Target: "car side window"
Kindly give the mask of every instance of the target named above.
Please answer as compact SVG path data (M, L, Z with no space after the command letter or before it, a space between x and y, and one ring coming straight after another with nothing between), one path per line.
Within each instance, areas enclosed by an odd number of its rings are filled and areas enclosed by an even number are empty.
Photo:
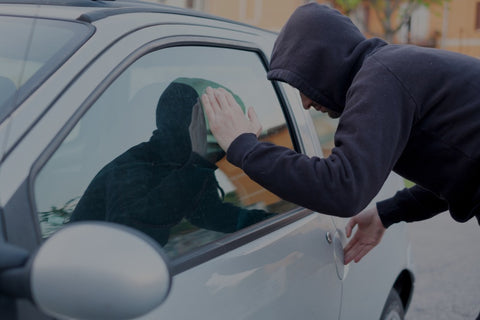
M3 43L0 47L0 123L14 109L15 105L21 102L47 77L74 52L93 31L93 27L77 22L38 18L34 19L28 17L0 16L0 43Z
M263 126L260 140L294 148L285 119L273 85L266 80L266 70L259 55L251 51L227 48L196 46L181 46L166 48L148 53L126 68L86 112L39 172L34 183L35 199L43 237L47 237L67 223L79 221L98 220L120 223L137 229L149 235L162 245L169 256L175 257L236 231L295 208L293 204L283 201L251 180L238 168L230 164L210 131L199 97L208 86L224 88L232 93L241 107L254 106Z

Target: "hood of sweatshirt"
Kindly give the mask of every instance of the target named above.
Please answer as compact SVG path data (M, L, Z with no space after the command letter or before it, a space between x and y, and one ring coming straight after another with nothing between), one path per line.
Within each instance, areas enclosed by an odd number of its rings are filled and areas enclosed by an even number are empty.
M353 79L367 56L378 48L387 44L379 38L366 39L350 19L339 12L327 6L316 3L309 3L296 9L281 31L275 43L271 58L270 69L267 76L269 80L277 80L285 82L296 88L305 95L316 102L331 110L341 113L345 106L346 96Z

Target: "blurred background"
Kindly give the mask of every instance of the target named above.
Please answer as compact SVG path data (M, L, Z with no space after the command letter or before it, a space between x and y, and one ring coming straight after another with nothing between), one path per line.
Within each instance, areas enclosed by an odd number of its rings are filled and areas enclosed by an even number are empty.
M411 224L409 229L412 246L412 256L416 269L416 280L414 294L406 320L458 320L476 319L480 311L480 230L477 221L472 220L463 224L453 221L447 212L427 221ZM406 44L437 48L453 51L480 58L480 0L319 0L315 2L329 5L348 15L367 37L380 37L391 43ZM274 31L279 31L292 13L298 6L313 1L297 0L149 0L156 2L197 10Z
M409 43L422 46L433 47L454 51L480 58L480 1L476 0L317 0L316 2L329 5L350 16L354 22L367 37L378 36L392 43ZM150 1L202 11L211 14L246 23L274 31L279 31L293 11L301 4L316 1L296 0L150 0Z

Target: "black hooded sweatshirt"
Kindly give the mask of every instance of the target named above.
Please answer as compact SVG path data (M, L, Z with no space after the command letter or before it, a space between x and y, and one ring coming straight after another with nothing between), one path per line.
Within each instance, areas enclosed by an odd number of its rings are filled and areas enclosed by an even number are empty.
M366 39L348 18L337 11L326 6L311 3L300 7L295 11L280 33L273 50L268 78L288 83L316 102L341 114L338 128L335 135L335 147L328 158L308 157L285 148L258 141L253 134L243 134L232 143L227 152L228 160L243 169L251 178L285 199L317 211L341 217L350 217L362 210L376 195L392 170L416 183L415 187L398 192L393 198L377 203L381 220L386 227L396 222L424 220L448 209L455 220L463 222L480 215L480 60L456 53L407 45L391 45L378 38Z

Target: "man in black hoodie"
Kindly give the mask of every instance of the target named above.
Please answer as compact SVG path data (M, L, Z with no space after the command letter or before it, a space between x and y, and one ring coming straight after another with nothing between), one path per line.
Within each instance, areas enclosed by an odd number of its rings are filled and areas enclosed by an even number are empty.
M281 31L273 49L268 79L285 82L298 89L305 109L312 107L340 118L335 137L335 147L328 158L308 157L285 148L256 140L260 126L253 110L249 110L249 119L244 118L241 111L225 91L209 89L202 97L212 131L227 154L227 159L244 170L253 180L285 199L316 211L340 217L353 217L346 226L347 236L351 235L352 228L358 224L357 232L345 249L345 264L353 260L357 262L379 242L386 228L397 222L426 220L448 209L455 221L464 222L480 214L480 60L460 54L434 49L403 45L391 45L378 38L366 39L347 17L326 6L311 3L298 8ZM392 170L417 184L413 188L401 190L394 197L377 203L375 207L356 214L365 208L378 192Z

